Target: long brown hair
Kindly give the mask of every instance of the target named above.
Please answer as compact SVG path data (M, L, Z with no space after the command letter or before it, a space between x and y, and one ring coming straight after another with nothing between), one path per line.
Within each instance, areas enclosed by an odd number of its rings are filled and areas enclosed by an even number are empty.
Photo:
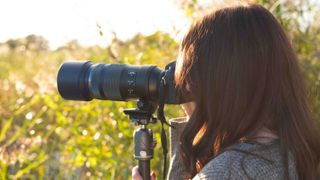
M177 62L176 77L176 84L182 91L188 84L196 106L182 134L180 147L183 161L192 178L213 157L217 156L225 148L238 142L240 138L248 137L254 132L264 127L268 128L278 135L280 142L280 149L286 178L289 178L288 165L288 151L292 152L300 179L319 179L320 143L319 129L309 107L304 77L301 72L293 48L280 24L272 14L261 5L251 4L247 5L238 5L217 10L199 19L190 29L182 41L180 51L180 57Z

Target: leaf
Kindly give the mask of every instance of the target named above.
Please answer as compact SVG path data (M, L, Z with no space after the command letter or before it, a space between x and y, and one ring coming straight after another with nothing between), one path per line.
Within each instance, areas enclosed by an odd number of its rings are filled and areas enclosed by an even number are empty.
M2 141L5 136L5 135L7 131L11 125L14 118L15 117L12 117L7 121L6 122L1 130L0 137L0 143Z
M36 161L34 161L29 164L24 168L20 170L14 175L13 174L12 179L17 179L21 178L24 175L29 173L32 169L37 167L49 158L46 156L44 151L43 151L37 156Z

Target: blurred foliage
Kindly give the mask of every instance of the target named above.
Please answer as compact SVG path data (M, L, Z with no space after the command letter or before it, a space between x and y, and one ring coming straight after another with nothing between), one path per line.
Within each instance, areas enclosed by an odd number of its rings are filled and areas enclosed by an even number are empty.
M118 102L94 100L90 102L65 101L56 92L56 74L61 63L68 59L89 59L97 63L153 64L162 67L177 57L178 49L178 43L166 33L157 32L149 36L138 34L127 41L122 41L115 37L109 47L83 47L75 40L56 50L49 50L47 41L41 36L32 35L19 39L12 39L0 45L0 179L130 179L131 169L136 163L133 157L133 139L132 135L135 128L124 114L122 109L135 107L135 102ZM320 13L320 7L307 1L277 1L259 0L258 2L265 5L281 22L291 39L298 56L301 67L306 76L310 101L316 119L320 120L320 45ZM178 2L192 20L200 16L199 10L210 10L214 4L205 3L195 0L182 0ZM162 153L160 143L160 123L148 126L154 130L158 144L155 149L155 155L152 161L152 169L156 170L159 178L161 178L162 162ZM182 112L178 106L167 106L165 111L167 118L182 116Z
M47 40L43 37L32 34L22 39L11 39L6 42L7 46L11 49L9 50L32 50L45 51L49 49L49 45Z

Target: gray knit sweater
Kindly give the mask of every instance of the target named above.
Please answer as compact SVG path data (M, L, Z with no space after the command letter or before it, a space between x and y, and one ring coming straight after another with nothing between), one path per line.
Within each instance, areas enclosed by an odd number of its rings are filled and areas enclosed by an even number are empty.
M221 180L227 179L236 180L252 179L271 180L278 180L283 179L284 169L282 166L279 145L279 141L273 141L267 144L245 143L234 144L225 151L207 163L204 167L193 179L196 180L214 179ZM170 138L170 165L167 178L170 180L181 180L186 174L180 155L178 145L180 135L186 123L186 118L177 118L170 120L170 124L176 127L176 129L170 128L169 132ZM293 156L290 153L289 158L289 173L290 179L294 180L298 179ZM239 151L244 151L255 154L253 155Z

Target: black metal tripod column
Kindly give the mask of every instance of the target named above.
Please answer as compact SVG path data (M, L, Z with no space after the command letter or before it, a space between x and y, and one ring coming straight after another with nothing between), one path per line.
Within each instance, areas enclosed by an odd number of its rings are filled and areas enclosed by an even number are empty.
M153 133L151 129L147 129L144 124L141 127L134 132L134 158L138 160L139 167L139 171L144 180L150 180L150 161L153 157L153 150L155 145L155 141L153 139Z

